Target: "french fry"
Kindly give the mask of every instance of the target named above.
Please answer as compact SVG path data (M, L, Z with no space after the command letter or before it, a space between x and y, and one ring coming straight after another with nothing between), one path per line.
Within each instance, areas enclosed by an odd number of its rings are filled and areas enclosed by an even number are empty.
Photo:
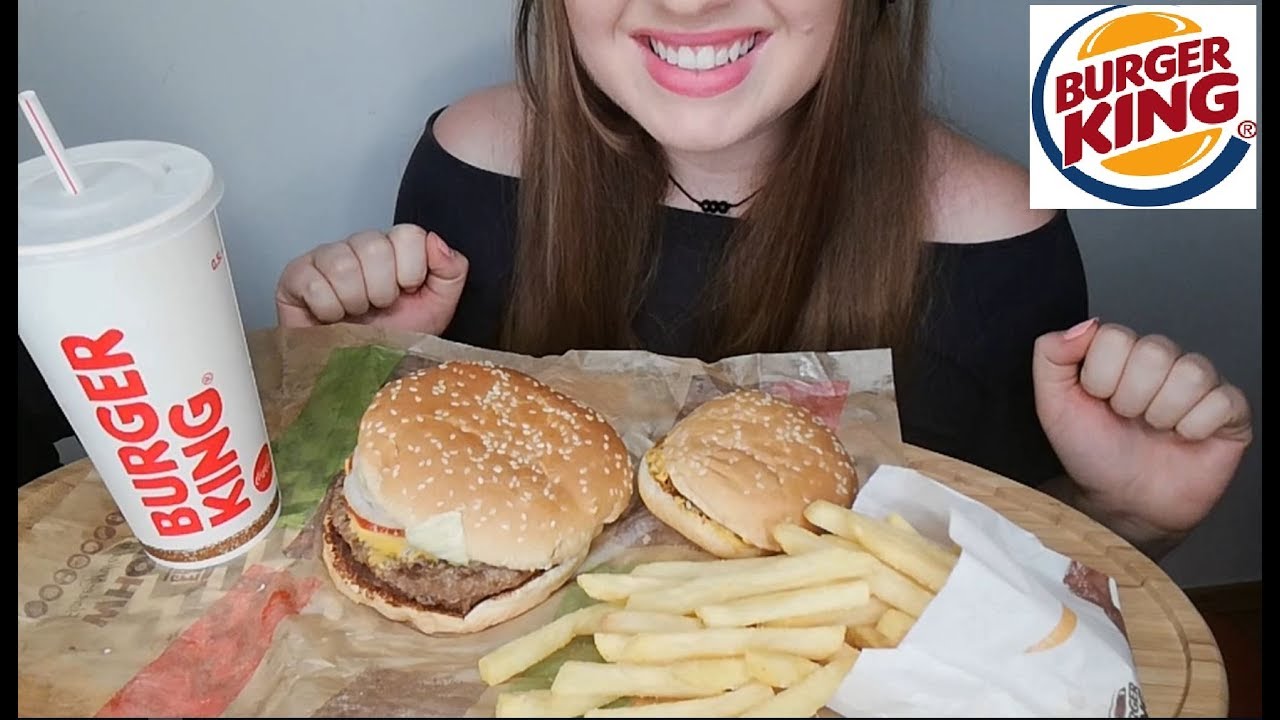
M853 551L865 552L864 548L852 541L837 535L820 535L798 525L790 523L783 523L775 526L772 532L774 539L787 555L798 555L833 547L839 547Z
M764 684L751 683L726 693L709 697L608 709L591 709L584 714L588 718L678 718L701 717L735 717L740 713L773 697L773 690Z
M805 509L805 517L814 524L836 534L853 539L885 563L936 593L943 587L956 558L925 538L894 528L883 521L868 517L826 501L818 500Z
M618 696L606 695L559 695L545 689L500 694L497 698L495 710L495 718L560 718L577 717L615 701Z
M912 628L917 619L895 608L891 608L874 624L875 630L886 639L891 647L897 647Z
M892 513L886 516L885 521L891 526L918 536L923 536L920 532L898 513ZM937 546L942 550L952 557L958 557L960 554L960 549L952 543L947 543Z
M700 629L704 625L696 618L666 613L639 611L618 610L606 615L600 623L600 631L606 633L631 634L663 632L677 632Z
M622 697L694 698L714 696L747 684L751 681L744 659L740 657L688 661L659 666L622 663L613 664L578 661L567 661L560 668L551 686L552 693L559 695L597 695L612 694Z
M918 552L931 558L949 570L954 566L958 555L953 550L925 537L916 529L908 525L910 530L894 527L890 522L842 508L852 522L855 536L859 535L859 531L872 534L882 534L909 545ZM905 519L900 522L906 523Z
M787 688L818 668L818 664L811 660L794 655L768 651L749 650L743 655L749 673L754 679L774 688Z
M607 662L618 662L623 660L626 646L632 635L602 632L594 634L593 639L598 655Z
M932 598L932 594L901 573L876 558L877 570L868 577L872 594L893 606L918 617ZM799 555L834 546L861 549L856 543L837 535L820 535L794 524L784 523L774 527L773 536L787 554ZM827 614L822 621L795 624L789 623L783 626L808 626L832 623ZM865 622L850 622L841 624L874 624L879 614Z
M834 655L829 663L815 670L802 679L763 702L740 714L739 717L786 718L811 718L821 710L835 693L844 679L852 669L859 655L858 650L845 645Z
M890 605L918 618L935 596L911 579L884 563L877 561L879 566L867 579L872 595Z
M539 662L569 644L575 636L593 634L602 618L616 607L599 603L567 614L530 633L497 648L479 659L478 668L481 679L491 686L504 682Z
M720 604L701 606L694 611L706 627L741 627L759 624L794 616L800 616L818 612L851 611L864 605L870 600L869 586L865 581L855 580L835 584L818 586L753 596Z
M628 598L625 609L685 614L703 606L722 603L741 598L858 578L868 575L874 569L874 558L864 553L856 553L841 549L831 548L800 556L776 556L769 559L773 562L754 571L699 577L653 591L636 592Z
M898 513L891 513L885 517L885 521L891 526L903 531L919 536L920 532Z
M629 574L639 577L689 579L694 578L745 573L769 568L777 563L781 558L777 556L697 561L659 561L637 565Z
M865 625L861 626L849 626L847 634L852 644L861 649L891 649L893 645L876 627Z
M639 577L626 574L602 573L588 573L577 576L576 580L578 584L587 595L599 601L606 602L623 601L636 592L659 590L672 584L672 581L659 578Z
M659 633L622 636L628 638L620 646L615 639L596 637L597 650L606 649L613 657L612 662L640 664L658 664L693 659L724 658L739 657L751 650L782 652L814 660L823 660L836 652L844 642L845 629L842 625L811 628L716 628L677 633Z
M874 625L889 607L883 600L873 596L864 604L851 610L840 610L783 618L763 624L764 627L798 628L837 625L847 626L854 625Z

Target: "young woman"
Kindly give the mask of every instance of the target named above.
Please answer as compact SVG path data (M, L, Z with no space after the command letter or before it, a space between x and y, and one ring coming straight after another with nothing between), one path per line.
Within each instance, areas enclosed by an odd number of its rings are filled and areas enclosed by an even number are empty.
M570 349L637 348L710 360L741 353L893 347L904 439L983 466L1061 496L1156 555L1201 521L1224 492L1251 438L1249 410L1241 391L1220 380L1204 356L1183 353L1171 340L1090 319L1081 261L1066 214L1030 210L1025 172L972 144L928 116L923 106L927 9L921 0L522 0L517 18L518 84L480 91L432 115L404 173L392 230L362 232L292 260L279 280L277 303L282 326L359 321L429 333L465 343L531 354L559 353Z

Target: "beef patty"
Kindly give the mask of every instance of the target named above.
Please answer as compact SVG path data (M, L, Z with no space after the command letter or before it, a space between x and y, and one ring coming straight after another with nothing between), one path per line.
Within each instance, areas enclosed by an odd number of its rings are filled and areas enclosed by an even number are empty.
M332 495L329 517L325 524L326 539L334 545L339 562L357 577L361 584L375 591L390 602L457 617L463 617L477 605L487 599L520 587L539 575L543 571L526 571L501 568L481 563L457 565L440 560L411 560L369 564L371 552L359 539L355 533L339 479Z

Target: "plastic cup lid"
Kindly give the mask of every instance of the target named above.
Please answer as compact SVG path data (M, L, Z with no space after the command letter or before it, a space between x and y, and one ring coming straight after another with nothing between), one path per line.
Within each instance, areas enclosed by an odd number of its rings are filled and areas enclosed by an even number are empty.
M77 197L65 192L49 160L42 155L18 164L18 257L50 255L105 245L144 234L202 204L216 204L220 191L212 164L202 153L182 145L151 141L118 141L68 148L66 158L80 176L84 188Z

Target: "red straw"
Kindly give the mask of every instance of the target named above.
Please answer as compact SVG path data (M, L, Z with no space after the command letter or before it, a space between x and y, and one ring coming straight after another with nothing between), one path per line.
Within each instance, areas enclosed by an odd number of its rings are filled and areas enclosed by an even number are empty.
M64 189L71 195L79 195L82 184L70 165L65 159L65 149L37 96L34 91L24 91L19 94L19 103L34 133L52 164Z

